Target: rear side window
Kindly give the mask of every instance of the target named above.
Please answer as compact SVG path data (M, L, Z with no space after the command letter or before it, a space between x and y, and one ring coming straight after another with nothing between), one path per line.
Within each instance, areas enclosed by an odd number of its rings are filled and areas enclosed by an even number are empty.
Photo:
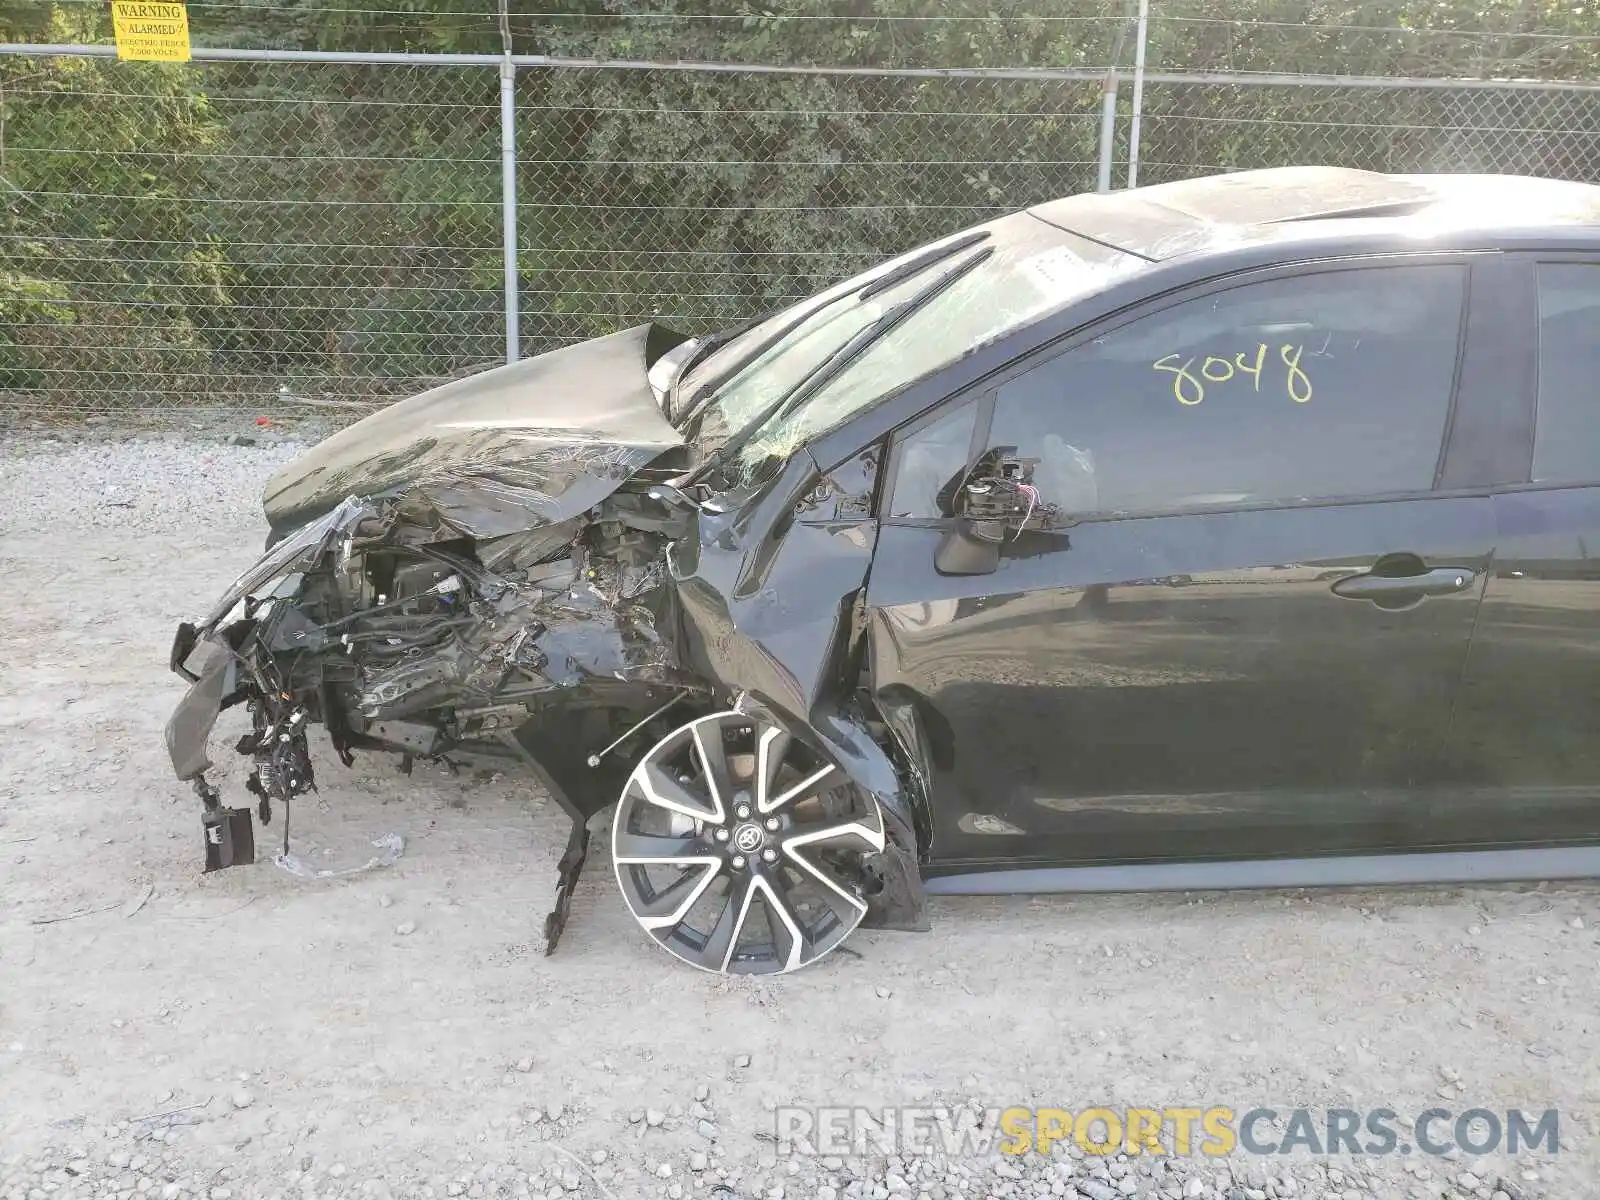
M1000 386L988 447L1015 447L1015 457L1031 467L1041 498L1071 513L1159 512L1213 506L1427 491L1432 488L1456 377L1468 268L1454 263L1341 270L1248 284L1176 304L1116 329Z
M1574 263L1539 265L1538 269L1539 317L1539 377L1533 470L1535 482L1580 483L1600 481L1600 266Z

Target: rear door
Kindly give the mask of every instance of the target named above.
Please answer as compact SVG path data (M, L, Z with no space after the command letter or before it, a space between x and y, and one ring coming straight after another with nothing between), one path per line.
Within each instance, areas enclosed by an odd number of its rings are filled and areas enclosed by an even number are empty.
M964 865L1017 858L1059 864L1276 856L1390 850L1414 845L1433 790L1446 783L1445 735L1493 548L1495 515L1487 489L1446 489L1444 442L1458 408L1472 259L1441 257L1269 274L1166 300L1049 356L1037 357L981 394L962 398L897 436L868 596L873 677L883 703L916 708L935 762L935 859ZM1071 527L1010 535L992 575L941 576L934 559L962 475L1003 454ZM1474 337L1475 354L1494 354L1494 345Z
M1489 583L1452 733L1451 757L1463 765L1472 783L1451 808L1450 841L1475 845L1546 845L1600 840L1600 254L1511 256L1515 272L1507 286L1516 296L1520 408L1509 435L1518 452L1511 481L1494 499L1499 535L1497 567Z

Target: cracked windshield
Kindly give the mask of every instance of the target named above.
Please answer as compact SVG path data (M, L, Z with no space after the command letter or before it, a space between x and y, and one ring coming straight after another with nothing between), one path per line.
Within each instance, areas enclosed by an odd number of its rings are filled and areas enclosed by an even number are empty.
M685 383L686 392L702 386L788 325L795 325L722 382L690 435L710 454L743 437L722 473L730 489L756 481L768 466L785 460L811 439L900 388L1077 297L1086 295L1139 265L1139 260L1087 241L1026 214L1016 214L948 240L954 251L938 256L939 247L889 262L757 326L710 358ZM896 324L886 321L902 304L909 307ZM793 405L770 411L793 393ZM887 326L874 335L875 321Z

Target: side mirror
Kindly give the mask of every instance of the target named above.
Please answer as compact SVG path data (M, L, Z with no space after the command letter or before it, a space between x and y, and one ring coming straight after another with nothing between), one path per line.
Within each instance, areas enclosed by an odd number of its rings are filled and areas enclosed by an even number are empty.
M993 573L998 569L1001 544L1009 527L1006 517L997 514L996 484L986 480L968 482L961 490L963 506L969 515L956 516L953 526L942 536L935 553L935 567L939 574L968 576Z
M1052 504L1042 501L1033 485L1002 475L970 479L959 488L953 525L943 535L935 553L935 569L943 575L967 575L990 574L998 569L1001 546L1009 533L1026 531L1051 531L1075 524Z

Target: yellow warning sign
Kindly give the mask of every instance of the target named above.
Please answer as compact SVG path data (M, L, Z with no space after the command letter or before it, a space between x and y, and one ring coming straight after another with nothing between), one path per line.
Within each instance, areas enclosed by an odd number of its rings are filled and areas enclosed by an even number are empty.
M110 0L118 58L130 60L180 62L189 61L192 56L185 4L160 0Z

